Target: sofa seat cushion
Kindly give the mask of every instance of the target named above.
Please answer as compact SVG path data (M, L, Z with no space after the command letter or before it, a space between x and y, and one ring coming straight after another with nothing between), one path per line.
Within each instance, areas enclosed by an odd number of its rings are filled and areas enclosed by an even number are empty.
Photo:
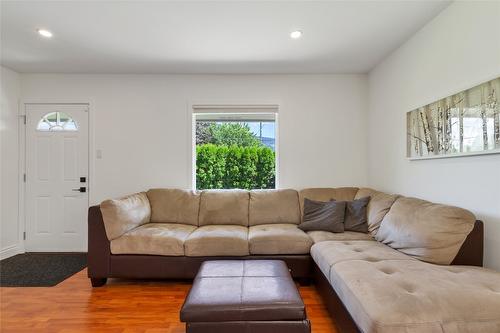
M482 268L466 266L441 266L414 260L386 260L382 261L355 260L339 262L331 268L331 283L334 289L359 327L364 332L390 333L409 332L415 333L472 332L491 333L500 331L500 273Z
M249 243L249 249L251 254L266 254L270 255L287 254L308 254L313 243L312 239L303 231L298 228L296 224L267 224L263 225L253 226L249 228L249 233L248 237Z
M307 233L312 239L314 243L317 243L325 241L345 241L368 240L373 240L373 238L370 234L364 233L359 232L347 231L340 233L336 233L325 231L311 231Z
M249 255L248 238L248 227L236 225L208 225L200 227L190 234L184 245L186 256L242 256Z
M328 241L317 243L311 247L311 255L313 259L328 280L331 282L331 276L330 272L333 268L331 267L341 262L350 261L348 262L359 260L371 262L378 262L384 260L416 260L408 256L376 241L373 240L369 241Z
M184 256L184 241L189 237L187 236L197 228L191 225L168 223L148 223L126 233L120 237L111 241L111 254L142 254L153 255L180 256Z

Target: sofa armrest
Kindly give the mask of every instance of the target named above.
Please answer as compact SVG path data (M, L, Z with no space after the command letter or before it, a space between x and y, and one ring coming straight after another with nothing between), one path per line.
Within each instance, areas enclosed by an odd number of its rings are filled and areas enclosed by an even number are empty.
M150 222L151 212L151 208L148 197L145 192L139 192L116 199L111 199L101 202L100 209L104 223L106 235L110 241L119 237L131 230L143 224Z
M484 226L482 221L476 219L473 230L468 234L458 253L450 265L467 265L483 267L484 236Z
M104 224L103 218L101 213L100 206L93 206L89 208L88 215L88 258L87 256L88 264L88 277L95 279L103 279L109 277L110 265L110 242L107 237Z

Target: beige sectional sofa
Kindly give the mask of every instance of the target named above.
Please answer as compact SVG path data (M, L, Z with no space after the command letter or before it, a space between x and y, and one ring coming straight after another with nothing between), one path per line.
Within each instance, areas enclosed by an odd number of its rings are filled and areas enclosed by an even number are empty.
M89 214L89 275L95 285L102 285L107 277L192 277L202 261L211 258L281 258L287 262L294 276L301 277L312 272L329 308L343 331L384 332L500 332L500 273L483 268L463 265L482 265L482 224L469 212L463 209L376 191L372 189L348 187L295 190L264 190L246 191L236 190L199 192L175 189L155 189L114 200L106 200L98 207L92 207ZM297 227L301 222L304 198L315 200L352 200L371 196L367 211L369 230L367 234L354 232L334 233L319 231L304 232ZM307 265L312 257L312 269ZM350 318L339 318L343 313Z

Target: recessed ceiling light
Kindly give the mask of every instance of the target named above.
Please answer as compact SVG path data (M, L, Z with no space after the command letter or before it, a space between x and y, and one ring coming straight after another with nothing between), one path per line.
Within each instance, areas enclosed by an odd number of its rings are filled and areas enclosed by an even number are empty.
M303 32L299 30L295 30L297 31L294 31L290 33L290 37L293 39L297 39L301 37L303 33Z
M39 34L44 37L49 38L51 38L53 36L52 32L48 31L50 30L42 29L37 29L38 34Z

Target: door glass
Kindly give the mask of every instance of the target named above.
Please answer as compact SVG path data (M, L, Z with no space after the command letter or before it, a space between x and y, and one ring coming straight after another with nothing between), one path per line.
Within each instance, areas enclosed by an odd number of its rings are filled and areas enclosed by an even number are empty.
M77 131L78 129L76 122L67 114L63 112L52 112L44 115L38 123L37 128L38 131Z

